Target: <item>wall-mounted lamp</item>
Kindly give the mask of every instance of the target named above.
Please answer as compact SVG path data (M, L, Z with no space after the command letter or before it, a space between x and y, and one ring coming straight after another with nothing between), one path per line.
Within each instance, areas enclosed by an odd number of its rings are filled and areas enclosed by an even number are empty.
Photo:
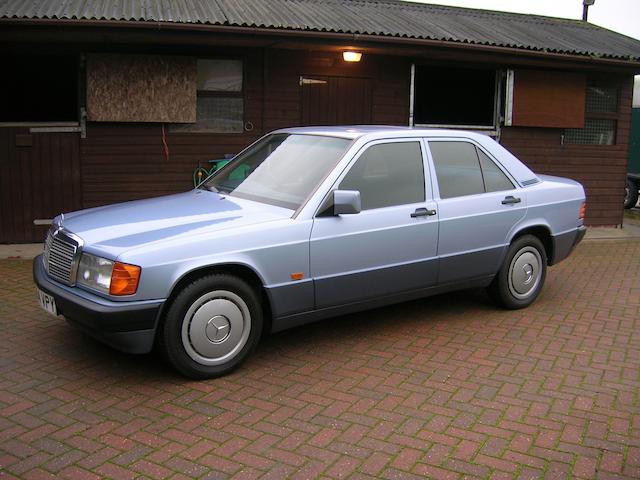
M360 62L362 57L362 53L361 52L351 51L344 51L342 55L343 56L343 60L347 62Z

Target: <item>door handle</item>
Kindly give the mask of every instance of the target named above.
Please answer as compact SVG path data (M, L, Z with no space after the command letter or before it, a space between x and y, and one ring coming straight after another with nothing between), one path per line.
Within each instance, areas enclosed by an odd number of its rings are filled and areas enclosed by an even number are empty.
M517 197L511 196L506 196L502 202L501 202L503 205L516 204L521 202L521 199Z
M436 210L432 210L425 208L417 208L414 212L409 215L413 218L424 216L432 216L437 214Z

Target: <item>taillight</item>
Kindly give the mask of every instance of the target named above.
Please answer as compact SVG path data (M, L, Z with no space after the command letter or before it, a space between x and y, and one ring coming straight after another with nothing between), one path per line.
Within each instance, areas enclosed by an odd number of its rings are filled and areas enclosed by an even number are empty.
M140 267L119 262L115 262L113 266L109 291L110 294L119 296L124 295L131 295L136 293L138 285L141 269Z
M586 210L586 202L583 202L581 205L579 212L579 219L583 219L582 220L585 218Z

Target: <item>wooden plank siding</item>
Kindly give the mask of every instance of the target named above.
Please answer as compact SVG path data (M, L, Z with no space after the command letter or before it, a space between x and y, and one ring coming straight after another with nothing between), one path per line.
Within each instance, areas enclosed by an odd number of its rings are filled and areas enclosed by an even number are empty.
M111 203L145 198L184 191L193 187L192 178L193 170L200 165L209 168L207 160L221 158L228 153L235 153L257 138L256 134L222 135L185 134L165 134L169 155L165 155L162 139L162 127L158 125L135 125L93 124L89 127L87 138L82 144L83 169L82 173L83 207L87 208Z
M396 57L365 55L360 63L347 63L342 61L337 53L296 51L272 51L267 60L265 90L265 131L300 125L302 120L302 93L299 82L301 76L334 76L368 78L372 80L372 109L371 120L372 124L408 125L409 105L410 60Z
M342 61L338 51L290 50L247 48L224 52L228 56L244 59L244 108L245 132L230 134L174 133L164 124L168 157L163 144L162 123L116 123L88 122L86 139L80 139L78 133L32 134L33 146L16 146L16 136L29 134L26 128L0 128L0 243L41 241L46 228L33 226L33 218L49 218L61 212L185 191L191 188L193 170L200 165L208 167L207 160L238 152L265 133L278 128L297 126L303 124L301 75L370 79L367 84L371 86L371 124L408 125L411 57L364 54L362 62L349 64ZM587 225L617 225L622 223L622 200L630 131L632 80L631 75L611 74L620 84L619 115L617 121L617 143L613 146L561 144L562 128L507 127L502 129L501 142L536 172L574 178L584 184L588 195ZM214 58L224 54L203 47L196 51L192 48L174 49L169 53Z
M244 100L245 120L253 125L253 131L235 134L170 133L165 125L165 136L169 151L168 159L164 152L161 124L106 123L88 122L87 137L81 141L82 171L82 195L84 208L184 191L192 187L192 172L200 164L205 166L208 159L222 158L226 154L235 154L265 133L274 129L302 125L302 92L299 81L301 75L324 75L365 78L371 78L373 102L371 122L375 124L406 125L408 121L408 107L410 60L370 56L358 64L344 64L336 53L274 50L266 54L261 50L253 50L245 56Z
M139 123L88 123L87 138L82 140L81 151L83 164L82 181L84 208L124 201L139 199L185 191L193 187L192 173L199 165L209 168L208 160L222 158L227 154L235 154L262 135L262 74L262 56L258 50L245 57L244 100L245 122L250 122L253 127L253 131L235 134L169 133L169 125L164 125L168 157L165 153L161 124Z
M29 128L0 128L0 243L22 243L43 241L48 226L37 226L33 224L34 219L49 219L62 212L74 211L82 207L80 180L79 133L39 133L29 134ZM31 145L16 146L16 136L23 138L30 138Z
M623 214L624 181L626 172L631 116L631 102L633 83L633 77L618 77L620 93L615 145L578 145L562 144L563 129L506 127L502 130L501 143L537 173L561 176L575 179L584 185L587 196L587 209L585 222L591 226L618 225L622 224Z

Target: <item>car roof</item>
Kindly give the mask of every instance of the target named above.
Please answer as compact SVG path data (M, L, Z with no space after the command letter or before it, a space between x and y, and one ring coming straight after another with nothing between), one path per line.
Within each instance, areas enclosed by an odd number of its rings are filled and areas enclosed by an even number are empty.
M438 138L472 139L478 144L484 147L506 168L521 186L531 185L539 182L538 177L523 163L501 145L487 135L473 131L399 126L369 125L356 125L352 126L322 126L289 128L278 130L271 133L284 133L326 136L366 142L394 138L413 138L417 137Z
M315 135L339 137L353 140L358 138L365 137L369 140L373 140L378 138L395 137L412 137L416 136L421 137L427 136L432 137L461 137L474 138L485 136L479 133L464 130L432 129L417 127L378 125L352 125L350 126L319 126L287 128L278 130L272 133L285 133Z

